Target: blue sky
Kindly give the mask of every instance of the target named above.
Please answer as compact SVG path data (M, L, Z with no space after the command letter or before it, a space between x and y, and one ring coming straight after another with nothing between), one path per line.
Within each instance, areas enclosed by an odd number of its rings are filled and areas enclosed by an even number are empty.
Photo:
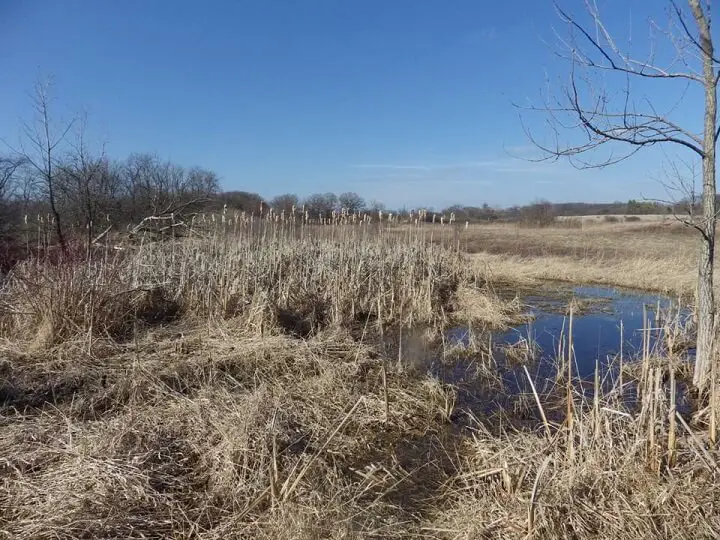
M565 163L537 164L518 158L534 156L512 103L538 99L546 81L561 76L563 67L543 40L552 40L552 27L562 28L549 0L491 2L476 0L327 0L185 1L0 0L0 138L17 141L20 119L31 117L28 95L39 72L54 76L58 116L86 109L94 142L107 144L108 154L121 158L133 152L154 152L185 165L201 165L217 171L225 189L255 191L268 197L286 192L299 193L354 191L392 206L473 204L512 205L543 198L555 201L607 201L666 196L659 182L663 154L655 149L613 168L580 172ZM628 21L642 31L649 1L606 0L602 5L611 25L624 30ZM527 118L528 125L542 136L542 118ZM676 114L699 116L701 110L687 105ZM662 100L670 100L660 85L651 91ZM643 32L634 30L634 45L643 44ZM567 0L564 4L579 7L579 0Z

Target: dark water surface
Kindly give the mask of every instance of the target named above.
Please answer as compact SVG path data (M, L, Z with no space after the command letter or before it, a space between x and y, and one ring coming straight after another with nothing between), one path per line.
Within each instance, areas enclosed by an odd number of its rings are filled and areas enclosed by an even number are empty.
M609 287L548 284L543 290L520 296L531 321L492 335L492 355L503 382L503 389L495 393L476 383L477 364L471 359L444 363L436 356L428 368L441 380L455 385L459 390L459 406L472 410L490 412L499 405L498 399L530 391L527 378L521 364L526 364L536 387L541 394L553 387L558 364L558 354L562 342L566 351L569 320L568 307L571 300L578 307L573 309L573 377L578 383L577 388L584 393L589 384L590 391L598 362L603 387L607 384L611 387L618 374L620 352L626 364L642 356L643 334L647 336L651 353L664 355L664 335L660 328L668 314L685 321L689 315L687 311L678 308L677 303L665 296ZM468 343L471 333L468 328L458 327L450 330L446 337L451 344ZM515 350L532 349L535 353L531 362L512 362L508 348ZM689 349L688 353L691 357L695 352Z
M642 354L644 326L649 339L651 351L658 347L662 332L659 328L658 309L666 312L673 307L673 302L666 297L639 292L627 291L613 288L592 286L572 287L572 295L583 303L587 302L587 306L573 316L573 348L577 375L582 378L593 377L597 359L602 367L622 352L625 358L631 359ZM497 335L494 341L499 344L517 343L519 339L529 339L539 350L540 362L557 359L561 336L567 336L569 320L566 314L567 303L563 304L561 310L549 310L547 305L532 303L533 299L526 299L534 319L531 323Z
M647 334L651 351L657 351L662 345L662 332L659 328L658 312L667 314L677 309L675 303L665 296L609 287L557 285L541 292L522 297L531 318L529 322L493 336L494 351L501 356L508 345L527 345L536 351L536 358L541 366L555 366L563 340L566 347L569 322L568 305L573 298L579 305L573 316L573 331L574 369L576 376L587 378L594 376L596 360L603 369L622 352L624 358L628 361L642 355L643 333ZM449 340L457 342L468 341L468 332L467 328L454 328L449 333ZM680 316L686 318L688 314L680 311Z

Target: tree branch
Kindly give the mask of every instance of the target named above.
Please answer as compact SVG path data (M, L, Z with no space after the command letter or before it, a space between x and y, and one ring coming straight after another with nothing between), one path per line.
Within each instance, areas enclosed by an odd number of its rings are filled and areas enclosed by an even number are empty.
M639 77L654 79L685 79L702 83L702 77L694 73L672 72L655 65L649 61L640 61L622 53L616 45L613 38L602 22L596 8L591 7L587 0L585 4L588 12L593 19L596 28L606 43L608 48L604 47L599 41L591 36L589 31L568 14L555 2L555 7L562 20L574 28L590 43L591 47L607 61L607 65L595 62L590 56L577 47L569 47L573 58L578 61L586 67L603 70L608 70L620 72ZM621 63L614 60L613 55L617 57Z

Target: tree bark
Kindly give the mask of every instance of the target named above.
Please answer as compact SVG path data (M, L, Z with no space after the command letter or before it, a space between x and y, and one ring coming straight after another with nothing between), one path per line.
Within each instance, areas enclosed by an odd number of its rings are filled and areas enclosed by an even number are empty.
M703 181L701 239L698 272L697 297L697 341L695 370L693 383L698 389L704 390L707 385L711 364L714 360L714 339L715 305L713 282L714 256L716 225L716 164L715 159L717 111L717 84L713 66L714 52L708 17L701 6L699 0L688 0L699 30L699 39L703 54L703 75L705 90L705 107L702 169Z
M53 150L55 145L52 141L50 133L50 121L48 111L48 96L43 90L39 95L44 133L45 151L46 155L45 180L47 184L50 207L53 215L57 237L63 256L67 251L67 247L62 227L60 215L57 209L54 190Z
M55 224L55 229L58 241L63 255L67 254L67 245L61 223L61 218L56 206L54 193L53 180L51 175L52 171L49 169L47 182L48 186L49 199L51 210Z

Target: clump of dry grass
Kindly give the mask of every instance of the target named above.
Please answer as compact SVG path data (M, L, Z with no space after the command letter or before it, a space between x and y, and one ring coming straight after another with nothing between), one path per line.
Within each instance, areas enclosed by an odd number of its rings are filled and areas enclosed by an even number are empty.
M492 434L485 430L479 430L470 444L471 455L462 474L447 495L453 501L439 519L438 526L450 538L543 538L684 538L690 535L695 538L715 538L720 530L718 514L718 482L715 471L701 464L691 448L682 449L678 464L670 471L657 472L649 469L646 453L647 440L637 433L637 422L612 412L603 412L598 433L587 415L581 416L576 424L578 442L573 459L568 457L567 445L526 432Z
M448 477L441 466L440 428L447 420L452 391L431 379L419 383L373 357L369 348L334 335L330 341L316 338L302 346L287 336L244 341L204 340L195 353L186 354L166 340L152 353L152 342L145 343L141 361L135 353L115 358L112 363L84 358L84 385L45 397L53 406L19 410L6 404L0 436L0 475L2 481L0 529L11 538L226 538L230 537L289 538L401 536L418 527L416 513L432 501L434 490ZM12 366L16 395L46 390L39 360L18 357ZM73 368L57 360L41 366L59 372ZM413 458L399 447L414 448L418 455Z
M469 324L480 323L492 328L503 328L518 320L522 307L518 297L511 300L503 300L487 285L482 288L476 287L469 284L463 284L458 289L455 296L457 309L454 315L455 319Z
M129 289L121 260L117 257L110 260L90 261L75 261L64 264L51 264L40 261L26 261L17 265L5 283L2 298L3 302L2 333L7 337L29 341L34 349L42 349L70 339L82 337L88 332L105 333L116 338L121 338L129 332L132 324L134 307L144 303L146 291Z
M571 391L572 400L570 408L564 401L562 389L528 399L518 396L516 403L536 408L536 430L505 415L506 427L478 419L472 438L466 441L466 455L461 474L454 477L447 490L446 505L435 517L435 526L446 538L686 538L716 538L720 530L720 518L716 510L720 501L719 455L707 437L683 415L678 412L676 374L682 372L681 365L670 369L674 375L668 375L668 360L653 363L646 357L637 379L625 378L625 383L637 391L638 402L624 401L624 389L619 386L603 390L598 380L589 398L584 391ZM558 424L552 420L558 410L566 410Z
M5 309L0 328L5 336L33 341L40 348L72 339L89 340L108 337L117 341L130 338L138 326L149 326L169 322L181 315L221 325L232 318L234 331L260 335L279 331L306 338L327 327L411 325L420 323L442 326L465 272L458 254L426 242L422 238L368 233L358 226L347 226L334 235L305 233L299 239L294 232L270 225L261 232L243 231L194 239L127 246L116 255L102 254L91 260L72 261L51 265L33 261L16 266L1 291Z

